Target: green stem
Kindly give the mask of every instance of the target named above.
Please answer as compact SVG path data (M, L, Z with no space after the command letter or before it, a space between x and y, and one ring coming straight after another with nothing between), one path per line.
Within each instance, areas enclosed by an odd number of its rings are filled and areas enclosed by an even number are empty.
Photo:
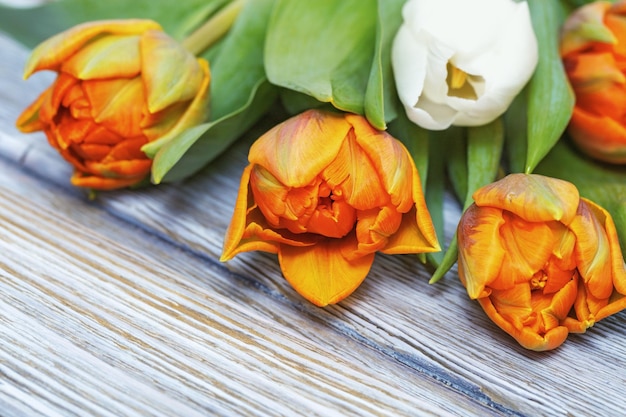
M225 34L231 27L243 7L246 0L233 0L208 20L204 24L182 41L183 46L194 55L198 55L208 48Z

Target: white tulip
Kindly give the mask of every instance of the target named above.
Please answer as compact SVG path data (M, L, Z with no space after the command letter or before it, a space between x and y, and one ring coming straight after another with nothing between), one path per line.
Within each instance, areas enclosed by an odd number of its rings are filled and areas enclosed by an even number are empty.
M392 63L398 94L409 119L421 127L432 130L443 130L451 125L464 126L475 126L489 123L505 112L513 99L521 90L533 74L538 58L537 40L533 31L528 3L510 0L409 0L403 7L403 22L393 42Z

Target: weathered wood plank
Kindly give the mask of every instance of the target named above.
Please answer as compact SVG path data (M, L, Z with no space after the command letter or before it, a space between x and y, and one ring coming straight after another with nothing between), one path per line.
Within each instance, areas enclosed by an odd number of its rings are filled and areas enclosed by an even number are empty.
M47 206L58 190L45 188L18 173L11 176L21 182L17 191L0 185L0 376L0 405L4 415L206 415L210 413L220 415L412 415L419 413L435 415L496 414L493 410L419 372L406 368L385 354L372 350L335 330L318 317L298 311L292 304L263 296L257 286L132 227L72 197L56 200L57 205ZM6 164L1 166L2 179L12 172Z
M427 271L410 256L379 256L370 275L352 297L338 305L320 309L303 302L282 279L274 256L254 253L244 254L228 264L228 272L216 262L221 250L222 237L229 221L249 140L242 140L218 161L195 177L179 185L167 185L139 190L101 194L92 208L123 220L146 233L159 237L205 265L206 282L233 280L246 286L246 296L241 296L232 281L218 301L235 310L245 299L252 319L258 314L266 318L260 327L280 325L280 338L290 338L290 332L298 329L314 339L307 349L325 349L327 338L338 337L349 345L335 351L342 364L367 363L394 381L418 376L434 382L433 390L443 384L459 395L452 402L469 397L476 404L504 414L557 415L620 415L626 406L624 376L626 342L623 313L601 322L584 335L574 336L555 352L537 353L525 351L487 320L477 304L469 301L454 272L437 285L427 285ZM58 186L59 192L76 200L74 204L80 205L81 194L67 185L70 170L47 146L41 135L27 136L16 134L10 125L22 107L35 97L41 81L20 84L18 73L26 53L8 40L0 40L0 50L10 50L13 58L0 81L1 101L12 105L0 111L0 156L20 163L23 170L39 177L43 183ZM297 393L310 400L320 392L329 393L330 388L314 387ZM449 203L448 230L453 230L459 208ZM172 271L180 271L175 257L162 259ZM378 357L361 362L362 349ZM332 403L339 406L351 396L345 394ZM307 378L310 369L301 368L298 377ZM291 375L288 368L280 368L278 374ZM389 391L408 389L401 383ZM288 314L272 314L273 307ZM268 338L266 349L272 349L272 341ZM359 355L348 355L356 347ZM470 407L462 401L458 409ZM228 302L230 296L241 303Z

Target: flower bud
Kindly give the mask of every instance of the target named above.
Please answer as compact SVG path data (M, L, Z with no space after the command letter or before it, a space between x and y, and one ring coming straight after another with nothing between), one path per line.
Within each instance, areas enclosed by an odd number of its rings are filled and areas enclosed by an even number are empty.
M508 0L409 0L403 7L403 22L394 40L392 50L392 63L398 94L409 119L423 128L442 131L451 125L466 126L477 126L489 123L506 111L512 101L531 77L538 61L538 49L527 3Z
M205 120L208 113L210 73L206 60L196 58L163 32L158 24L149 20L109 20L81 24L50 38L35 48L26 65L25 78L39 70L51 70L58 73L57 80L26 109L17 120L17 127L24 132L44 131L50 143L76 169L71 182L77 186L103 190L119 188L134 185L148 178L152 162L142 151L142 145L158 140L164 141Z
M244 171L232 220L224 242L222 261L228 260L241 252L259 250L278 254L281 269L288 282L304 297L318 306L339 302L354 291L368 274L376 252L391 254L429 252L440 250L422 191L418 172L409 153L401 143L385 132L377 131L361 116L310 110L283 122L266 133L253 144L249 153L249 164Z
M536 350L546 350L555 348L564 342L569 333L581 333L601 319L626 307L626 273L615 226L609 213L595 203L580 197L577 188L569 182L533 174L511 174L503 179L480 189L473 195L475 202L462 216L457 231L459 251L459 275L470 297L477 300L490 318L526 348Z
M599 1L582 6L569 16L563 26L561 37L560 51L566 72L576 97L575 105L568 129L569 134L579 148L590 156L605 162L620 164L626 163L626 131L624 113L626 106L626 79L623 61L626 53L626 0L612 4L607 1Z

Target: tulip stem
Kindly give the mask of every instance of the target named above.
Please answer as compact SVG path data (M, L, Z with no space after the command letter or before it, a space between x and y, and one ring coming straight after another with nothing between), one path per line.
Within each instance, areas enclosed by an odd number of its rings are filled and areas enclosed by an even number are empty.
M219 39L229 30L243 7L245 0L233 0L214 15L201 26L182 41L183 46L194 55L198 55L215 43Z

